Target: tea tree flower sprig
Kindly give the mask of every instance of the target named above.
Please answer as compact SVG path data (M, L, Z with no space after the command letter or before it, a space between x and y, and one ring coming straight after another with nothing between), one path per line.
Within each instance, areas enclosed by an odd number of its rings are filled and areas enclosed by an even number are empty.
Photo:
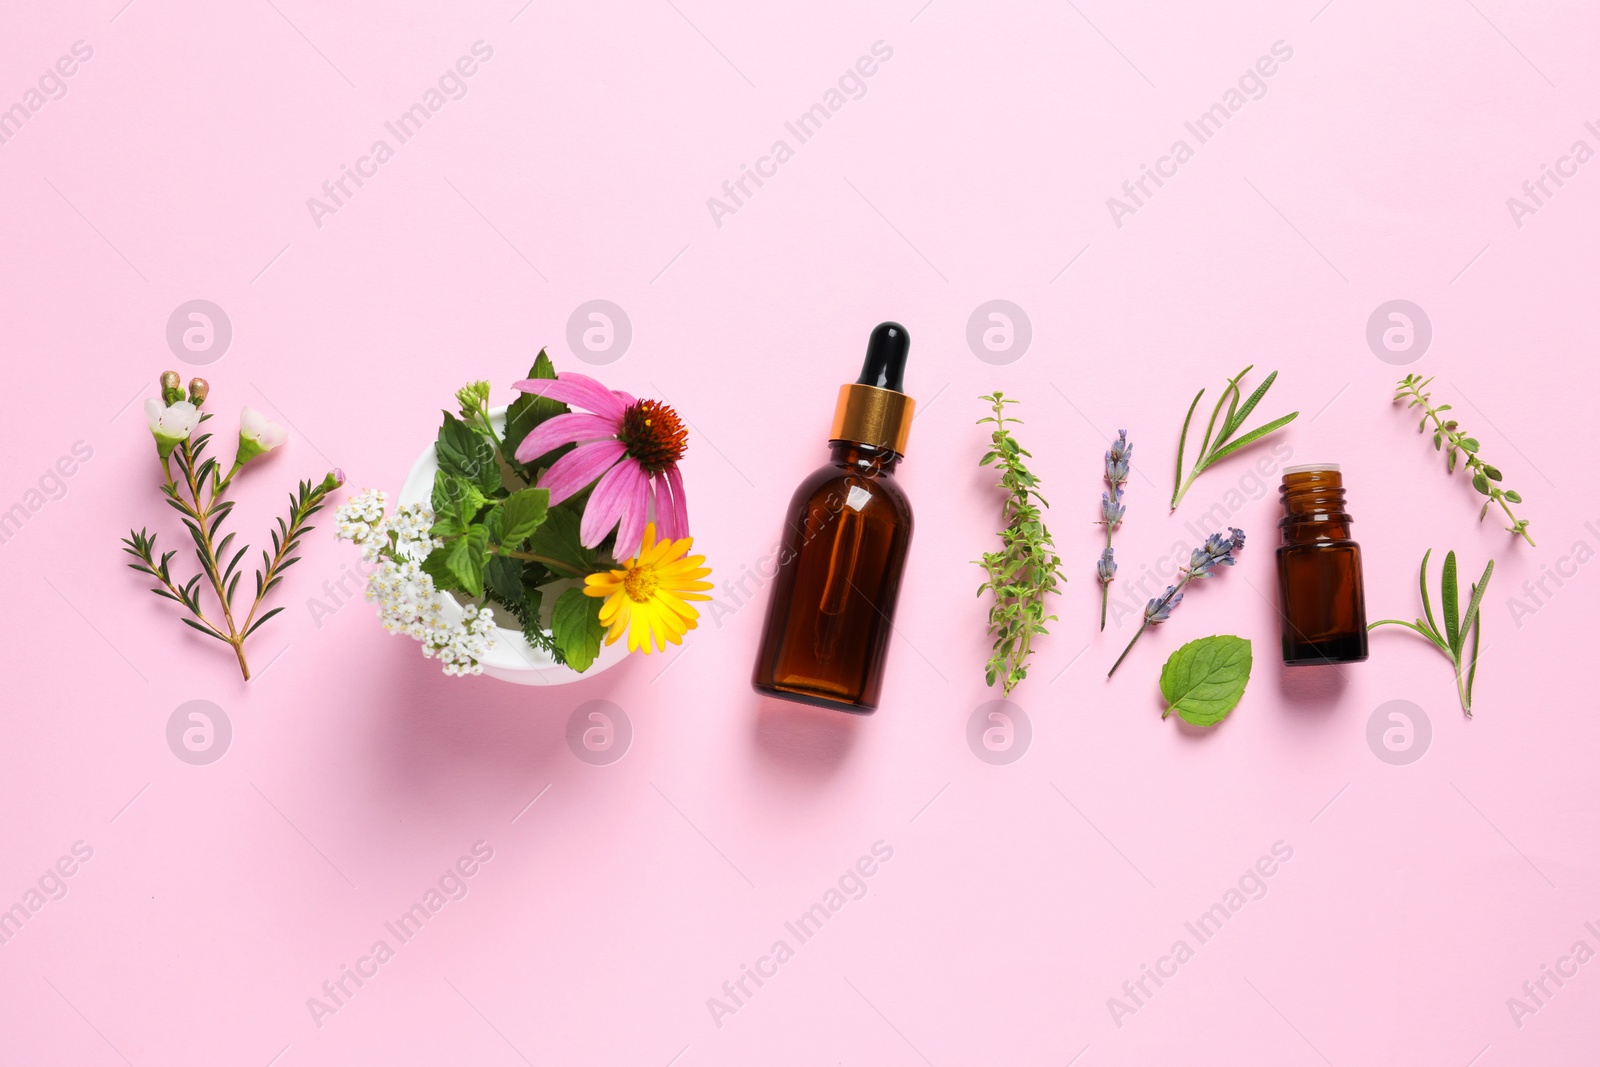
M978 562L988 576L977 592L991 591L994 600L989 612L988 631L994 638L992 652L985 669L986 684L992 686L999 679L1007 695L1025 678L1034 636L1049 632L1044 624L1057 616L1045 614L1045 598L1058 592L1061 566L1039 506L1049 506L1038 492L1038 479L1023 462L1032 455L1021 447L1006 425L1021 422L1004 414L1007 405L1018 403L998 392L979 398L991 404L993 414L977 421L992 424L991 449L980 458L980 466L996 466L1001 474L998 487L1007 491L1001 514L1005 525L1000 532L1001 550L984 554Z
M1101 517L1098 523L1105 527L1106 544L1096 566L1097 575L1102 589L1100 624L1101 632L1105 627L1110 583L1114 580L1117 567L1112 546L1112 531L1121 524L1126 510L1122 500L1125 485L1130 470L1131 445L1127 442L1127 430L1119 430L1119 435L1105 454L1105 479L1110 490L1102 494Z
M1506 527L1508 532L1522 536L1531 547L1535 544L1528 532L1529 520L1516 518L1509 505L1522 503L1522 498L1516 491L1505 489L1498 485L1503 477L1499 469L1483 461L1478 454L1480 444L1478 440L1465 434L1455 419L1443 417L1443 413L1453 409L1449 404L1433 406L1426 388L1435 379L1414 374L1405 376L1396 386L1395 401L1407 400L1406 409L1421 406L1424 413L1417 430L1425 433L1431 420L1434 428L1432 438L1436 451L1447 451L1447 473L1453 473L1459 456L1464 457L1463 466L1472 471L1472 484L1475 490L1488 498L1480 510L1480 523L1486 515L1491 504L1499 504L1513 525Z
M1209 419L1196 461L1186 479L1184 473L1184 453L1187 436L1197 406L1205 391L1204 387L1197 393L1186 416L1180 436L1171 509L1175 510L1191 484L1205 470L1220 460L1249 445L1293 421L1298 415L1297 411L1270 421L1236 439L1232 437L1266 394L1277 377L1277 371L1272 372L1252 394L1241 403L1242 393L1240 383L1254 366L1250 365L1228 381Z
M1369 631L1381 625L1397 625L1410 629L1429 641L1452 661L1460 703L1466 716L1472 717L1472 692L1479 651L1481 624L1480 607L1494 567L1494 561L1490 560L1478 582L1471 587L1468 606L1464 615L1460 615L1456 556L1452 550L1446 555L1441 576L1441 610L1444 626L1442 634L1435 619L1429 595L1427 571L1431 548L1424 556L1420 569L1419 584L1425 617L1409 622L1398 619L1383 619L1369 624ZM1466 646L1470 634L1470 651Z
M1236 562L1234 554L1243 548L1246 534L1236 528L1230 528L1228 534L1217 533L1210 536L1203 546L1192 550L1190 563L1174 585L1169 585L1163 595L1148 601L1141 624L1127 646L1107 673L1110 678L1148 627L1166 621L1175 607L1182 601L1185 588L1194 581L1212 577L1217 566L1233 566Z
M218 539L219 529L233 508L233 501L222 498L237 474L251 461L282 444L288 438L285 429L249 407L242 411L235 460L224 477L215 458L205 455L212 434L195 432L212 416L200 410L209 395L209 384L199 377L190 381L186 395L177 372L167 371L161 377L161 396L146 401L146 414L164 476L161 489L169 505L179 512L193 542L200 572L183 582L173 576L171 564L176 550L159 552L156 535L143 528L123 539L123 550L138 561L127 566L156 580L151 592L180 604L189 613L179 621L232 647L245 681L251 676L244 649L245 641L283 607L262 611L265 601L299 557L294 554L303 535L313 529L307 522L322 508L328 495L344 483L344 474L335 468L318 484L303 480L291 495L289 512L272 533L273 551L262 553L262 568L256 572L255 593L247 612L235 614L234 597L244 572L238 568L249 546L233 549L233 531ZM208 582L217 605L210 616L202 602L202 579Z

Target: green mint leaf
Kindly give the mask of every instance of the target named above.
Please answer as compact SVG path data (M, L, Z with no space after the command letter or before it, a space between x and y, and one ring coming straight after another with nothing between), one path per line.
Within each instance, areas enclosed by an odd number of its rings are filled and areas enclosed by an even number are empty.
M572 669L581 673L591 665L599 653L603 629L599 621L599 611L603 601L599 598L587 596L581 589L573 588L563 593L552 610L551 631L556 646Z
M451 546L445 545L432 550L421 564L421 570L432 578L435 586L440 592L458 589L459 585L448 563Z
M599 570L596 552L582 546L579 535L581 519L577 512L564 506L549 510L544 521L530 536L530 550L534 553L551 559L566 568L571 576L584 576Z
M491 495L501 488L501 478L494 443L486 436L447 412L434 447L441 470L455 476L476 487L485 496Z
M508 460L512 460L517 449L530 431L551 417L570 411L566 404L529 393L521 393L507 410L504 443ZM556 371L546 352L541 350L527 377L537 379L555 379ZM554 460L547 457L535 457L534 463L526 465L535 469L547 466Z
M501 518L501 527L497 543L513 549L533 534L544 522L548 514L549 490L540 488L528 488L514 492L496 509Z
M1250 641L1231 635L1216 635L1189 642L1174 652L1164 665L1160 677L1160 688L1168 704L1164 717L1175 710L1184 721L1197 726L1211 726L1221 721L1237 706L1244 693L1252 669L1252 652Z
M430 502L436 519L429 532L437 537L452 537L465 534L486 499L479 489L456 475L440 470L436 474Z
M455 581L455 587L474 597L483 596L485 571L488 558L488 531L483 525L477 525L470 528L466 534L448 542L441 551L446 553L444 561Z
M518 611L523 610L526 602L526 593L522 578L522 561L499 555L493 555L488 558L484 572L484 581L487 592L496 600L508 608Z

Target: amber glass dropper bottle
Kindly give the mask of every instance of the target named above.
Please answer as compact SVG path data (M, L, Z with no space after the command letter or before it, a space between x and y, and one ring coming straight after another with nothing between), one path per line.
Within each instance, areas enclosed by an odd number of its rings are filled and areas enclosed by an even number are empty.
M1368 658L1367 628L1360 546L1351 538L1351 517L1347 512L1340 468L1333 464L1313 464L1285 469L1280 490L1284 513L1279 525L1281 538L1277 559L1283 662L1290 667L1357 662Z
M783 699L868 714L878 706L892 622L913 526L911 506L893 474L904 454L915 402L903 392L903 375L910 342L904 326L886 321L873 330L860 378L841 387L830 436L831 459L802 482L791 500L778 556L779 564L752 681L757 690Z

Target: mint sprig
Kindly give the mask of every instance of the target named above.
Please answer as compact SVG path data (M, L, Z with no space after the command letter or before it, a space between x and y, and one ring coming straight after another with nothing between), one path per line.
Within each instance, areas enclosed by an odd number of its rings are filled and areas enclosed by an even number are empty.
M1173 653L1163 667L1160 677L1160 687L1168 706L1162 715L1163 720L1176 711L1182 720L1196 726L1213 726L1221 721L1240 703L1251 673L1252 665L1252 648L1249 640L1231 635L1215 635L1188 642Z

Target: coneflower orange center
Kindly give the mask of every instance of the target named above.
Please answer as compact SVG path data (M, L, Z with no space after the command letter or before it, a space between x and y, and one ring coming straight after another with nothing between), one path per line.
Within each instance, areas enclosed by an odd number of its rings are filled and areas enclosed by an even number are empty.
M639 401L627 408L623 415L621 436L629 455L651 474L661 473L676 463L686 451L687 430L673 408L659 401L646 399Z

